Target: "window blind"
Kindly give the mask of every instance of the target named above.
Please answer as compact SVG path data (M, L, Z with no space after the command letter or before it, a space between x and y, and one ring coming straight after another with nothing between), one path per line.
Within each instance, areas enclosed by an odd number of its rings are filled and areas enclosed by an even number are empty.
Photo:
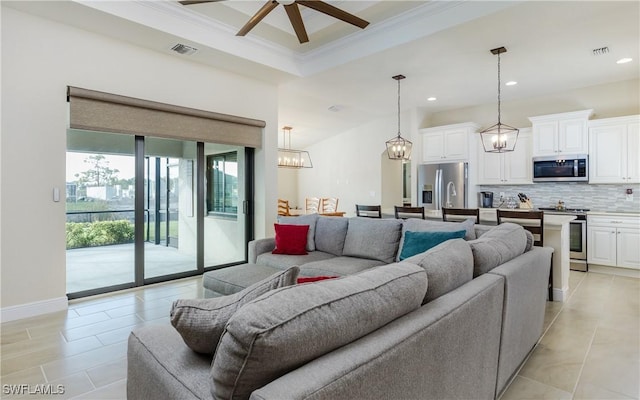
M168 138L260 148L262 144L262 131L266 125L265 121L184 107L86 89L68 86L67 100L70 104L70 127L76 129Z

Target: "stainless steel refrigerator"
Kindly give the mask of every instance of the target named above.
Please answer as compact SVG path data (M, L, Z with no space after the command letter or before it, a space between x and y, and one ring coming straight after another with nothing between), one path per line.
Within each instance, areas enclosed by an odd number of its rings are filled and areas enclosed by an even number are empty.
M426 210L439 210L443 207L454 208L467 208L468 172L468 163L459 163L433 164L418 166L417 188L418 202L418 206L424 206Z

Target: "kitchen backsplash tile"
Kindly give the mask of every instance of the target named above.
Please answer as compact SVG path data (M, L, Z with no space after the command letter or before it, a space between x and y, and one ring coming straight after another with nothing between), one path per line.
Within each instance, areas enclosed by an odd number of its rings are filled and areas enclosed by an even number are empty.
M500 203L500 193L505 192L505 199L513 195L517 201L517 194L521 192L527 195L531 200L534 207L548 207L555 206L561 199L567 208L583 207L595 211L640 212L640 184L620 185L599 185L575 182L559 183L553 183L537 183L532 185L504 186L490 186L484 185L478 186L478 191L489 191L494 192L494 207L498 207ZM627 201L626 189L633 189L633 201Z

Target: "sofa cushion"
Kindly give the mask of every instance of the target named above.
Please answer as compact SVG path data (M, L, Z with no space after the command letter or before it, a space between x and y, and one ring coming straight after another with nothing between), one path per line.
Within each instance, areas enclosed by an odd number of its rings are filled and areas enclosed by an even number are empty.
M399 246L402 250L404 243L404 236L407 231L418 232L428 231L447 232L463 230L463 228L466 232L464 239L467 240L471 240L476 239L474 224L475 226L475 218L468 218L461 222L451 222L439 221L425 220L413 218L410 218L403 221L402 231L402 235ZM400 251L396 257L396 261L400 261Z
M332 275L343 276L353 274L378 266L386 264L383 261L343 256L320 261L311 262L300 266L300 276Z
M528 252L529 251L533 248L535 239L533 233L525 229L526 240L527 240L524 252Z
M467 230L458 230L460 231L442 232L430 232L432 231L416 232L406 231L404 235L403 247L401 249L399 259L402 260L420 253L422 253L438 245L439 244L451 239L464 238Z
M294 216L282 216L278 217L278 223L282 224L291 225L308 225L309 229L307 237L307 242L306 251L315 251L315 233L316 223L318 218L318 214L306 214L308 215Z
M285 269L291 266L296 266L305 264L311 262L325 260L336 257L332 254L327 253L320 251L312 251L305 255L283 255L268 253L264 253L259 255L256 260L256 264L264 265L275 268Z
M343 253L344 256L358 257L383 261L385 263L392 263L395 259L398 250L401 235L402 221L395 219L377 219L361 217L349 218L349 223Z
M276 247L272 250L272 254L303 255L308 254L306 250L307 244L307 236L309 229L309 225L296 225L274 224L275 232L275 239Z
M527 237L522 226L512 223L503 223L494 227L475 240L469 241L473 255L474 261L474 278L489 271L497 266L506 262L524 253L527 243Z
M318 250L338 256L342 256L349 222L349 218L344 218L320 216L316 222L315 241L316 250Z
M423 303L424 304L449 292L459 287L473 279L473 256L469 243L461 239L453 239L442 243L434 247L427 251L408 258L403 261L418 265L426 270L428 281L428 288Z
M299 268L292 267L256 283L237 293L227 296L205 299L181 299L174 302L170 314L172 324L180 334L187 345L196 352L212 355L228 320L240 307L267 292L277 288L296 284Z
M352 276L322 281L314 284L292 286L272 291L244 306L230 319L216 351L211 370L212 384L211 390L214 398L229 398L247 399L253 391L294 369L320 356L357 339L418 308L425 294L427 283L425 270L411 263L380 266Z
M286 269L287 268L276 268L262 265L250 264L241 264L233 266L222 268L210 271L204 273L202 279L202 285L205 290L205 297L218 297L221 295L229 295L234 294L258 282L268 278Z

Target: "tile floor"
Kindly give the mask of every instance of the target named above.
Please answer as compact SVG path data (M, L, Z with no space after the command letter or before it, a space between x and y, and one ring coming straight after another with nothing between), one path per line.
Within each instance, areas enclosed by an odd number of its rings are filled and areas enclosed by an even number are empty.
M180 298L202 297L201 277L180 280L71 302L68 311L1 324L0 379L3 387L0 398L124 399L126 395L126 339L132 328L149 324L167 324L171 301ZM501 399L640 399L640 279L593 273L570 272L570 297L566 303L547 303L545 332L539 343L504 394ZM63 385L64 393L55 395L8 395L5 390L20 384L30 385L32 391L40 384L52 384L52 391Z

